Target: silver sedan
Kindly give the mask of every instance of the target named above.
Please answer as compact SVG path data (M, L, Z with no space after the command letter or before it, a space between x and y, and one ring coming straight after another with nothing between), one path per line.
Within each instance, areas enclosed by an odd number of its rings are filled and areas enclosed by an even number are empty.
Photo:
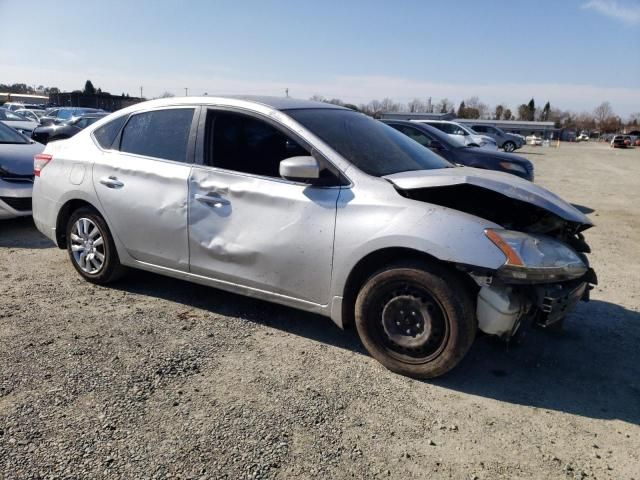
M478 330L509 339L525 321L556 328L580 299L586 300L596 278L584 254L589 251L581 232L593 225L580 211L543 188L506 174L455 166L389 126L354 111L322 103L270 97L205 97L157 100L139 104L105 117L70 139L48 144L43 154L36 156L33 214L38 229L67 251L75 270L88 281L104 284L119 278L126 267L142 269L323 314L342 327L355 327L369 353L392 371L425 379L443 374L459 363L471 346Z

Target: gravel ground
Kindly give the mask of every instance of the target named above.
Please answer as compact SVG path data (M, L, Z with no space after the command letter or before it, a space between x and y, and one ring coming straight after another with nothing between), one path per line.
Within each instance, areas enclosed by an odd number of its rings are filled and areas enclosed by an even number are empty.
M523 153L536 164L537 182L589 210L598 227L587 233L600 283L588 304L581 303L561 336L532 329L521 344L508 347L482 336L459 367L444 378L429 382L415 381L389 373L365 353L354 332L341 332L329 319L142 272L134 272L109 289L82 282L65 255L36 231L30 219L0 222L0 478L412 478L497 479L530 478L640 479L640 149L622 151L595 144L562 145L560 149L528 147Z

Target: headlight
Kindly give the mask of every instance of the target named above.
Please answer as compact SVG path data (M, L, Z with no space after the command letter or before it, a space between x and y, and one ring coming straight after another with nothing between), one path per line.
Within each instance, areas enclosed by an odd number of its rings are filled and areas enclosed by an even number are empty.
M502 251L506 258L505 264L498 269L497 273L500 277L514 281L529 282L533 283L574 279L583 276L587 271L587 267L575 251L563 243L552 238L542 235L527 234L515 231L498 229L487 229L484 234Z
M514 163L508 162L499 162L499 165L503 168L507 170L524 174L528 173L526 169L520 165Z

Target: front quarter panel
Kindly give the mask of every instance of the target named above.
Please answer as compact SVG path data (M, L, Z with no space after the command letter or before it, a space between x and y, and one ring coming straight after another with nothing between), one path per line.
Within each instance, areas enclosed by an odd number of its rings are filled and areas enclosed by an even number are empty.
M495 228L500 226L486 220L455 210L402 197L391 184L381 179L373 179L367 188L342 189L338 202L335 241L333 295L342 297L349 274L359 261L369 254L387 248L406 248L425 253L442 261L475 266L494 270L504 264L505 257L484 234L485 228Z

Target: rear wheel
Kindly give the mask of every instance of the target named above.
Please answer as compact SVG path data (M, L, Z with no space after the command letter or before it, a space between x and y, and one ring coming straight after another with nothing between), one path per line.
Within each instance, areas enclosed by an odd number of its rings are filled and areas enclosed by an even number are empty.
M67 224L66 236L67 240L67 248L70 259L75 268L82 277L91 282L99 284L105 284L115 280L121 276L124 270L120 263L118 255L111 235L104 219L94 209L84 207L77 210L71 215Z
M471 297L465 285L456 273L441 266L419 262L406 262L391 265L376 273L367 280L358 295L355 307L355 322L359 336L365 347L372 356L386 367L394 372L416 378L433 378L444 374L456 366L468 351L474 340L477 328Z
M510 141L508 141L503 144L503 148L505 152L513 152L516 148L515 143Z

